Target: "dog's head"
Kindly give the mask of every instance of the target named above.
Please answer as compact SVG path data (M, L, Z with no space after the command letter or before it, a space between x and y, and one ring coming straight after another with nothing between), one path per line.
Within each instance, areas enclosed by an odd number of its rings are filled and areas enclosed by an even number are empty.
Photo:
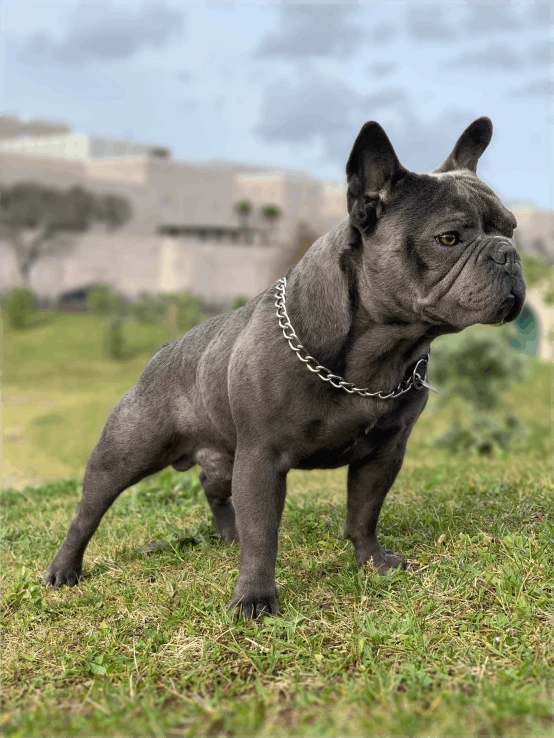
M521 261L513 240L516 219L495 194L476 174L477 163L492 137L492 122L484 116L473 122L462 134L451 153L432 174L418 174L403 168L383 128L375 122L366 123L358 135L346 167L348 190L347 198L350 221L359 230L363 243L363 269L367 287L372 293L371 305L387 321L428 323L450 333L478 323L488 324L514 320L522 309L525 297L525 285Z

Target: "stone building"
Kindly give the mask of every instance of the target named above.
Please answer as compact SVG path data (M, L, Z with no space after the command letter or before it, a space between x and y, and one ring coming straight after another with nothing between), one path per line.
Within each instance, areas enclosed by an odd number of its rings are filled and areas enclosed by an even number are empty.
M170 281L199 294L210 303L220 304L231 296L254 294L267 274L279 276L290 264L297 250L297 232L304 225L315 238L340 220L347 211L327 213L327 184L298 171L270 171L266 168L230 161L181 161L172 159L169 149L155 144L131 142L75 133L62 123L26 120L4 116L0 121L0 185L4 187L23 182L32 182L63 189L79 185L95 193L109 193L125 197L132 209L132 218L112 237L95 231L73 239L73 247L36 264L31 276L33 288L40 297L50 298L89 283L93 273L132 298L140 293L160 291L167 282L152 265L153 252L158 265L167 264L169 252L175 264L189 264L185 273L196 275L194 284L178 273ZM7 242L1 243L0 290L4 290L18 281L15 260ZM246 235L236 208L237 202L245 199L252 201L252 212ZM280 216L270 224L260 213L265 205L277 206ZM118 254L127 253L126 260L109 260L110 243ZM241 245L248 245L248 251L243 253ZM208 286L207 272L213 277Z

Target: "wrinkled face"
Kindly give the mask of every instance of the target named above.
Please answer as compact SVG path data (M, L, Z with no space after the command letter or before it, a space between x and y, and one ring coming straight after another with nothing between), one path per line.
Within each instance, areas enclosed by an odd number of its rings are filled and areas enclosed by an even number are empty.
M513 233L517 223L512 213L504 207L496 194L474 174L467 170L426 175L409 174L397 185L376 224L364 261L371 260L370 271L380 273L379 283L389 285L390 311L407 318L410 313L417 319L452 330L458 330L477 323L490 324L514 320L522 309L525 297L525 285L521 262L513 240Z
M385 322L418 323L437 327L437 332L453 332L477 323L490 324L514 320L524 306L525 284L521 262L513 240L513 233L517 223L512 213L504 207L497 195L479 179L476 173L478 160L492 137L492 124L488 118L478 118L463 132L451 153L439 168L430 174L415 174L401 165L384 130L375 122L366 123L357 138L346 167L350 221L360 232L364 246L362 260L367 294L371 293L370 308L378 319Z

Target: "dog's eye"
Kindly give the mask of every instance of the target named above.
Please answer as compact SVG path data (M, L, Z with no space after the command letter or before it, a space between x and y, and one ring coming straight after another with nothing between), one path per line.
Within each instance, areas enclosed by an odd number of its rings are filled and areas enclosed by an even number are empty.
M459 238L459 234L456 232L446 232L436 237L436 240L441 244L445 246L453 246L459 243L460 239Z

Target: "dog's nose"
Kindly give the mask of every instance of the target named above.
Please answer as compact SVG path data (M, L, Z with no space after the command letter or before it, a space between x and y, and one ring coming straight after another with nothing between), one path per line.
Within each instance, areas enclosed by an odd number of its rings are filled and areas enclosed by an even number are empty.
M515 264L517 260L517 252L515 246L511 243L507 241L500 241L499 243L495 244L490 253L490 255L494 262L500 265L506 265L506 269L511 275L515 270Z

